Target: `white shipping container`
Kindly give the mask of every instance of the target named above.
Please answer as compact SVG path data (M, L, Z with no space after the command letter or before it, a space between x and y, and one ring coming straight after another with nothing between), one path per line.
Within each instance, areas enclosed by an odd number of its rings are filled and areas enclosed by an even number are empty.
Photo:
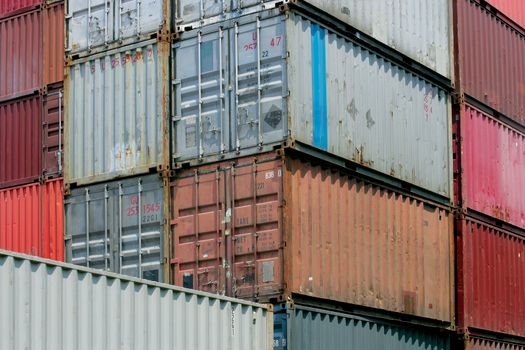
M184 33L174 46L173 57L175 78L173 82L174 164L196 160L200 162L220 159L230 154L247 154L259 152L285 141L298 141L363 165L449 198L451 193L451 171L450 98L446 91L406 69L371 51L292 11L285 15L273 10Z
M135 45L122 48L75 61L68 66L65 81L65 182L82 184L105 181L118 177L146 173L168 162L168 126L167 117L169 44L155 41L148 41Z
M35 258L0 250L0 349L42 349L65 350L98 349L102 350L118 349L193 350L207 349L228 350L271 350L273 346L273 313L271 308L262 305L157 283L150 283L137 279L42 259Z
M68 54L81 56L123 45L132 44L140 40L148 39L169 24L169 0L163 0L81 0L67 0L66 24L67 46L66 50Z
M184 30L190 28L195 29L202 26L271 8L280 5L294 2L313 6L369 35L379 41L401 52L412 59L424 65L445 77L451 79L452 75L451 52L452 42L451 19L451 3L447 0L434 0L430 1L412 0L397 0L393 1L377 0L293 0L221 0L217 1L203 0L177 0L175 20L179 30Z

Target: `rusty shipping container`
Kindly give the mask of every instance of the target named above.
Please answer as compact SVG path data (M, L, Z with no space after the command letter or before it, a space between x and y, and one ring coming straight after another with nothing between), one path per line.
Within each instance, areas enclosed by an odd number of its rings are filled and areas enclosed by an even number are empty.
M508 334L525 338L525 238L501 229L469 218L456 221L457 277L457 296L458 313L457 318L459 328L467 332L481 330Z
M173 83L173 167L187 164L194 165L270 150L282 143L298 142L336 155L386 176L390 176L442 197L450 198L452 181L450 97L445 90L380 55L294 11L284 14L275 10L257 14L183 33L180 40L174 43L172 56L175 76Z
M0 190L0 249L3 249L60 261L64 260L63 191L63 183L62 179L46 181L42 184L32 184L8 189Z
M525 344L515 343L506 341L480 337L473 336L469 336L464 342L464 349L467 350L525 350Z
M459 91L481 102L518 123L525 125L525 91L523 87L525 83L525 66L522 61L525 56L525 31L507 23L474 0L454 0L455 12L456 76Z
M0 188L4 188L33 182L43 178L55 178L61 176L62 170L62 128L61 89L59 88L43 96L36 94L18 99L0 103Z
M171 184L172 206L172 281L177 285L254 300L278 300L294 294L331 300L427 318L448 323L452 322L454 306L452 217L447 210L353 177L342 172L288 156L284 158L273 153L182 170Z
M7 17L25 11L29 9L34 8L42 4L43 0L0 0L0 17Z
M490 216L521 228L525 228L525 190L523 183L525 176L525 135L495 119L489 115L467 104L455 106L455 123L454 132L456 144L455 158L455 195L458 206Z
M83 185L107 181L118 178L165 170L169 163L169 121L168 117L169 43L152 40L94 55L70 63L66 69L68 73L64 84L65 104L65 146L64 173L66 185Z
M510 19L515 22L520 26L525 28L525 2L522 0L486 0L487 3L494 7Z
M59 2L5 19L0 20L0 78L0 100L10 99L29 94L42 89L48 85L59 83L63 80L63 32L64 6L63 2Z

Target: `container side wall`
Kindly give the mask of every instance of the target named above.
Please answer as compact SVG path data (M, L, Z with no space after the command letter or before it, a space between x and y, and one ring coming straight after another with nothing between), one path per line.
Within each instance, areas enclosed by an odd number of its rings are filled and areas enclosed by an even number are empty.
M466 341L465 346L465 350L524 350L525 346L523 345L510 343L502 341L486 339L480 338L472 337Z
M64 63L64 2L60 2L48 6L42 11L43 19L43 29L41 34L43 37L43 85L55 84L63 81Z
M525 28L525 2L518 0L488 0L487 2L512 20L519 24L523 28Z
M42 113L42 102L41 97L37 95L0 104L0 151L0 188L12 186L38 180L42 172L42 150L41 135Z
M456 40L458 46L459 74L458 89L466 94L502 113L518 123L525 125L525 92L523 88L525 84L525 67L522 63L522 59L525 55L525 34L518 31L481 6L474 0L455 1L457 16Z
M505 333L521 337L525 336L525 297L523 293L525 282L525 264L523 257L525 246L525 242L523 238L469 219L459 221L458 228L458 273L458 287L460 302L459 314L460 326L464 329L474 328L488 331Z
M462 202L463 206L507 222L525 229L525 190L522 186L522 182L525 177L525 136L486 114L468 105L463 105L460 117L461 129L461 141L462 183L463 195Z
M28 9L28 8L35 7L43 2L42 0L0 0L0 17L6 17L11 15Z
M0 20L0 77L0 100L17 97L26 94L31 93L41 88L42 74L42 11L33 11L5 19Z
M151 42L92 57L88 60L73 64L69 69L69 81L66 85L66 149L65 168L66 183L83 183L98 182L121 176L128 176L147 172L163 163L163 132L166 105L163 86L168 81L163 74L162 57L166 52L159 52L159 45Z
M0 349L30 348L35 339L53 349L67 348L72 350L91 349L114 349L118 348L171 350L196 349L271 350L273 333L271 328L273 313L262 305L245 302L156 284L146 284L137 279L127 279L114 274L101 274L94 270L76 267L68 264L53 265L39 261L2 254L0 258L0 305L3 311L0 317Z
M446 350L451 348L450 336L446 333L414 327L410 328L376 321L372 319L364 319L346 314L334 313L312 308L305 308L295 304L288 312L289 316L287 320L289 338L285 340L287 347L277 347L276 349L283 349L294 350L298 349L311 350L334 349L381 349L404 350L417 350L421 349Z

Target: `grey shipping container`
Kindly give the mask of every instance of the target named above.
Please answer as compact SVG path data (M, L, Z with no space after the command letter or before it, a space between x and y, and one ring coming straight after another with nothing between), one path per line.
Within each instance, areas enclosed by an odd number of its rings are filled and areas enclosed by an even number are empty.
M66 261L75 264L155 281L164 281L164 259L167 255L164 250L165 244L164 220L165 216L164 189L163 179L157 175L150 175L140 178L133 178L115 182L74 189L65 200L65 213Z
M51 261L0 251L0 349L39 349L68 350L95 349L99 350L120 349L192 350L208 349L227 350L272 350L273 316L272 307L156 283L146 283L142 280Z
M381 42L391 47L449 79L452 77L451 50L452 44L451 17L451 2L447 0L422 1L418 0L398 0L394 1L374 0L282 0L278 1L270 0L221 0L217 1L201 0L177 0L176 23L179 31L196 28L220 21L237 17L288 3L305 3L317 8L371 36Z
M194 164L222 159L232 154L236 156L272 149L275 145L287 141L297 141L329 152L448 198L451 193L451 120L450 97L446 91L383 57L335 33L298 13L290 11L284 16L276 9L183 33L173 47L173 54L175 78L173 82L173 129L174 167L186 162Z
M169 29L170 0L89 0L67 0L66 19L67 46L66 53L74 57L80 57L124 45L132 44L142 40L148 39Z
M336 312L290 303L286 305L279 305L274 308L274 350L345 350L349 349L376 350L382 349L395 350L446 350L451 349L452 335L443 330L414 325L396 324L371 318L365 318L344 313Z
M168 106L169 44L153 40L71 62L66 69L65 86L65 183L78 185L106 181L119 177L146 173L152 170L164 170L163 165L169 164Z

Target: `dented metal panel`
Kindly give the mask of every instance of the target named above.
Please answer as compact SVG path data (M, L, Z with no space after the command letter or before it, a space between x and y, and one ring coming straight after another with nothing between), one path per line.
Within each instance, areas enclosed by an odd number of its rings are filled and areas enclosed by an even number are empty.
M494 109L520 124L525 126L525 93L523 89L525 82L525 67L522 63L525 56L525 32L506 23L503 19L495 15L475 0L455 1L455 33L457 65L456 76L457 89Z
M157 175L151 175L140 178L136 178L85 187L72 190L71 195L66 198L65 205L66 233L67 261L75 264L155 281L163 281L164 233L164 207L162 179Z
M76 56L84 56L110 48L136 43L141 40L149 39L163 28L169 29L169 1L165 0L93 0L89 1L81 0L69 0L68 4L66 21L67 35L67 53Z
M0 258L0 325L0 349L32 349L40 347L59 350L106 349L200 350L205 349L255 350L271 350L273 345L273 313L271 307L160 284L103 272L63 263L55 263L40 259L30 259L26 256L0 251Z
M0 191L0 249L3 249L60 261L64 261L64 257L63 186L63 180L57 180L47 181L42 184L33 184L7 189Z
M460 191L456 191L458 205L479 212L525 229L525 190L521 184L525 176L525 135L494 119L489 115L467 104L459 105L457 125L459 129L457 140L459 148L455 157L460 176Z
M41 133L42 121L42 97L39 95L33 95L25 98L2 103L0 105L0 188L24 184L38 180L42 174L42 137Z
M227 154L253 154L287 140L296 140L395 177L445 197L450 197L452 177L450 151L450 100L447 92L424 80L411 72L364 48L293 12L284 17L277 11L268 11L255 16L249 16L181 34L181 41L174 45L174 68L173 97L174 131L173 136L174 160L175 164L197 159L201 162L216 160Z
M456 223L457 239L458 321L458 325L462 330L475 332L480 330L503 333L521 337L525 337L525 297L524 293L525 285L525 239L510 232L467 218Z
M172 282L178 285L255 300L276 300L292 293L413 315L446 322L452 322L454 308L452 215L446 210L352 177L338 171L288 157L281 159L275 152L181 171L172 183Z
M81 184L105 181L118 177L144 173L163 165L167 160L167 107L168 43L150 41L102 54L91 56L87 59L74 62L67 68L69 72L65 85L66 127L65 180L67 184L74 183Z
M63 153L63 127L64 123L63 116L63 90L61 86L59 88L49 92L44 96L43 103L43 174L47 177L54 177L62 175Z

